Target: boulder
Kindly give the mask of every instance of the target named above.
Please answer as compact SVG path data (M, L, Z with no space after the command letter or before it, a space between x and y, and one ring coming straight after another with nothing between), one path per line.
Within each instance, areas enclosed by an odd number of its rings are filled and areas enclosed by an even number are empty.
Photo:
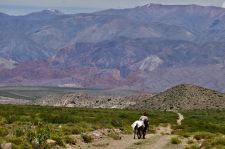
M47 144L52 145L56 145L56 141L55 140L47 139L46 142Z
M1 149L12 149L12 143L3 143L5 144L1 144Z

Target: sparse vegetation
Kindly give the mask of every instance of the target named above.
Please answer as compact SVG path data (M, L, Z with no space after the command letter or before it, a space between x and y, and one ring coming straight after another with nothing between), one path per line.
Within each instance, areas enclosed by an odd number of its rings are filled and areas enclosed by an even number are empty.
M0 121L1 125L0 130L0 142L2 143L11 142L14 147L17 148L25 146L30 146L30 148L37 146L42 146L49 149L48 144L46 144L46 140L49 139L56 141L56 145L61 146L65 146L65 144L76 144L76 140L74 138L70 138L71 135L81 134L98 129L106 128L113 129L115 128L120 130L123 133L132 133L131 124L144 112L140 110L132 110L124 109L126 110L112 109L98 109L76 108L45 107L38 106L0 105ZM152 128L159 125L159 124L166 123L176 124L176 114L172 112L154 111L147 111L151 119L150 123ZM118 133L113 133L109 135L109 136L116 140L121 138ZM87 142L93 141L89 136L83 135L82 134L82 138Z
M171 138L171 143L174 144L180 144L181 142L182 141L178 138L176 137L172 137L174 138Z
M144 144L146 142L144 141L139 141L133 144L137 146Z
M187 147L184 149L202 149L200 147L196 145L192 145L192 146Z
M220 137L222 136L218 137L216 137L212 139L208 140L206 140L202 143L202 147L204 147L206 149L216 148L220 149L225 148L225 137L224 136Z
M77 142L76 138L69 136L65 136L65 140L64 138L65 142L66 143L71 145L75 145Z
M93 141L93 137L90 135L86 134L82 134L81 136L84 142L87 143L91 143Z
M198 140L207 139L208 139L212 138L216 135L211 133L205 132L198 132L194 134L194 139Z
M165 110L165 109L169 110L180 109L186 110L201 109L224 109L225 98L225 94L209 89L198 86L187 84L182 84L173 87L152 97L151 100L146 100L135 105L136 108L155 109Z
M59 134L55 134L51 136L51 139L55 140L57 145L61 146L65 146L64 139L63 141L63 136L57 135Z
M190 139L186 142L189 144L193 144L195 142L191 139Z
M208 149L215 148L225 148L225 110L216 110L210 109L212 110L193 110L183 111L182 114L183 114L185 118L182 122L182 125L179 127L175 126L175 134L181 135L182 136L186 135L193 136L193 140L189 140L187 143L191 145L185 149L197 149L201 148L199 146L200 144L195 142L202 142L201 147L202 148Z
M182 122L181 129L175 128L176 129L176 133L180 134L195 133L196 137L200 139L206 137L212 137L213 133L214 134L220 133L225 135L225 110L216 110L210 109L212 110L201 110L183 111L182 114L183 114L185 118Z
M121 138L120 134L115 132L112 132L107 135L115 140L121 140Z
M0 129L0 137L4 137L8 135L8 133L9 133L7 129L1 128Z
M71 136L79 134L88 134L87 132L102 128L119 129L123 133L132 133L131 124L135 120L144 112L140 110L130 110L126 109L122 110L116 109L96 109L74 108L45 107L35 106L24 106L0 105L0 116L1 120L0 135L0 143L12 142L13 147L17 148L27 146L31 148L38 145L48 148L48 144L46 144L46 140L49 139L56 141L55 145L64 147L66 143L72 145L76 144L77 140ZM190 147L193 148L196 144L196 140L200 140L204 142L202 144L205 148L215 146L224 146L225 124L225 110L194 110L192 111L181 111L185 118L182 122L181 126L176 126L176 120L177 116L174 112L158 111L147 111L148 115L150 118L150 131L153 132L155 126L166 125L169 123L173 126L174 134L177 134L183 137L193 138L193 142L189 140ZM84 142L93 142L93 136L87 135L81 135ZM116 133L111 133L107 135L115 140L120 139L120 134ZM177 144L181 143L179 138L173 138L170 143ZM36 141L39 144L35 144ZM13 117L9 116L13 115Z

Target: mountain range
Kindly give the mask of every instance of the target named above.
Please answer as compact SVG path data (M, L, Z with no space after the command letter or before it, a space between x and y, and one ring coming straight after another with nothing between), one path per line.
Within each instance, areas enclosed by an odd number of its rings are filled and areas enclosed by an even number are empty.
M44 10L40 12L36 12L22 16L11 16L0 12L0 85L38 85L57 86L98 88L113 89L111 88L124 89L141 90L153 92L159 92L177 84L186 83L194 84L224 92L225 90L225 9L217 7L190 5L170 5L150 4L146 5L127 9L110 9L93 13L71 14L64 14L57 10Z

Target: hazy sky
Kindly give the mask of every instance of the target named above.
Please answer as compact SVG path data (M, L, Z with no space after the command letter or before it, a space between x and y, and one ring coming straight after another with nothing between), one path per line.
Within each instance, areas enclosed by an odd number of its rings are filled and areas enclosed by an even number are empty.
M112 8L127 8L144 5L150 3L172 4L183 4L181 5L189 4L194 4L210 6L217 6L222 7L224 4L224 8L225 6L224 0L0 0L0 11L17 15L27 13L31 11L34 11L45 8L56 8L61 9L59 10L69 13L71 10L71 13L76 12L88 12L105 9Z

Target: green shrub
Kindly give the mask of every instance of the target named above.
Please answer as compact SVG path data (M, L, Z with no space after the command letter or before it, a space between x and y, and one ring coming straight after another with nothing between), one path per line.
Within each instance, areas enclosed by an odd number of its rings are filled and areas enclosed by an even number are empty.
M45 143L43 146L43 149L52 149L53 147L49 144Z
M189 138L191 136L189 134L185 133L182 135L184 138Z
M223 137L218 137L214 138L211 138L213 139L203 141L202 146L206 149L216 148L220 149L221 148L225 148L225 138Z
M35 131L31 130L29 130L26 135L27 137L27 139L30 143L35 140L36 136L36 135Z
M16 137L20 137L24 135L25 134L25 130L22 128L16 128L14 131L14 133Z
M121 140L121 137L119 133L112 132L107 135L115 140Z
M39 124L44 122L40 120L42 119L40 119L36 117L35 118L31 120L34 125L41 125Z
M87 143L91 143L92 142L94 138L90 135L86 134L82 134L81 136L84 142Z
M12 145L12 149L21 149L21 147L19 145L13 144Z
M23 138L17 137L11 137L7 139L7 141L12 143L16 145L20 145L24 143L24 142Z
M224 126L225 120L225 110L215 110L212 109L208 110L192 110L182 111L182 115L183 114L185 118L182 122L183 130L185 132L205 132L216 133L220 133L225 134L225 124Z
M74 135L78 134L81 134L83 132L82 128L75 127L77 128L71 127L63 127L63 129L62 130L65 135L71 135L76 134Z
M50 138L50 129L47 127L43 128L39 128L37 131L36 135L38 142L41 146L45 144L46 140Z
M77 142L76 138L68 136L67 135L64 139L67 144L75 145Z
M5 118L0 116L0 125L6 124L7 122Z
M182 141L178 138L176 137L172 137L174 138L171 138L171 143L174 144L180 144L181 142Z
M55 140L57 145L65 147L63 146L65 146L63 138L64 137L57 134L53 134L55 135L51 136L51 139Z
M66 135L81 134L90 131L98 129L107 128L112 128L116 127L120 129L124 133L132 133L131 124L144 112L139 110L117 109L99 109L77 108L48 107L34 106L8 105L0 105L0 121L3 121L5 123L0 122L0 134L0 138L4 138L3 141L5 141L7 137L13 135L24 139L26 143L34 144L34 142L38 142L44 146L45 144L45 140L54 134L60 135L62 141L58 141L59 143L64 141ZM174 112L151 111L147 111L151 120L150 123L153 126L158 126L159 123L169 123L175 125L177 116ZM119 139L119 134L112 134L112 138ZM59 123L62 127L60 129L58 126ZM42 129L47 129L48 126L49 130L46 131Z
M180 130L184 129L184 126L180 125L177 125L173 126L173 129L176 130Z
M42 126L39 126L39 128L35 128L34 130L29 130L26 135L27 141L29 141L30 143L32 142L36 142L36 140L38 144L41 148L42 147L46 144L46 140L50 138L50 130L49 128L45 126L46 127Z
M119 128L117 127L122 127L123 125L122 120L120 119L115 119L111 121L111 123L113 126Z
M10 124L16 121L17 121L18 117L14 115L8 115L5 117L8 124Z
M58 113L56 114L53 113L49 114L41 114L41 119L42 117L43 121L47 123L64 124L71 122L74 122L74 117L71 115L62 114Z
M21 116L19 119L19 121L24 122L28 122L32 121L32 118L30 116L24 115L26 116Z
M189 144L193 144L194 142L194 141L190 139L186 142Z
M215 139L214 140L212 144L215 145L221 145L225 146L225 138L224 137L220 137Z
M25 142L19 146L23 149L33 149L32 145L27 142Z
M0 137L0 144L6 143L5 142L5 140L4 139Z
M194 136L194 137L196 140L207 139L213 138L215 135L211 133L205 132L197 132Z
M9 132L8 131L6 128L0 128L0 137L3 137L7 136Z

